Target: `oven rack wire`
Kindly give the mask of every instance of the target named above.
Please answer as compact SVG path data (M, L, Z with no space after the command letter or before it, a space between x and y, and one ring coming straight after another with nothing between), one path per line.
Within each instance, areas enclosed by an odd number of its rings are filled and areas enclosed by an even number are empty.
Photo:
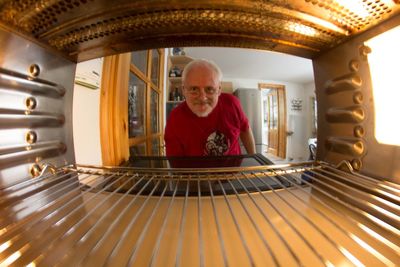
M323 162L304 162L306 163L249 167L202 169L148 169L121 167L99 167L83 165L72 165L59 168L38 178L2 188L0 198L0 266L7 266L241 266L393 266L400 265L400 186L394 183L376 179L353 172L345 172Z

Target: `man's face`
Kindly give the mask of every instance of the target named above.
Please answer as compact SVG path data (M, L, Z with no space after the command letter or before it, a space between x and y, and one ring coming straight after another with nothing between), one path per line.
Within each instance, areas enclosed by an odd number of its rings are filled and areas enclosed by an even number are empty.
M216 106L217 105L219 96L221 92L220 87L220 82L219 82L216 74L211 70L206 67L202 66L193 67L187 75L183 85L183 93L186 99L187 104L193 113L200 117L207 117Z

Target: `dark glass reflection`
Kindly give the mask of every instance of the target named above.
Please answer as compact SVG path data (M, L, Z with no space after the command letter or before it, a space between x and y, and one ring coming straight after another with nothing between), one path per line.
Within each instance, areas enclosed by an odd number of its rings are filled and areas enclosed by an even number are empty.
M145 83L132 73L130 73L129 85L128 92L128 110L129 132L129 138L140 136L143 136L145 133L145 105L146 101L145 100Z

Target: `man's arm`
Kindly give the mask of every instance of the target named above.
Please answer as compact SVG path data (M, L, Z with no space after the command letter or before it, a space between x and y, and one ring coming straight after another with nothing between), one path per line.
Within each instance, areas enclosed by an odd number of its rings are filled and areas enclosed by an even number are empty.
M250 127L245 131L240 133L240 138L247 152L247 154L255 154L256 152L254 137L252 131Z

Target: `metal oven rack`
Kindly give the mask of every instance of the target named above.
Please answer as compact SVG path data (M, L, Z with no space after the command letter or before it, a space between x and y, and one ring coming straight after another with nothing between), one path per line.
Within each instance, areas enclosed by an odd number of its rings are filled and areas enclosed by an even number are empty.
M394 266L400 264L399 214L400 185L340 170L324 163L314 163L200 170L188 169L161 169L115 168L84 166L66 166L37 178L1 189L0 246L0 264L14 266L102 266L327 266Z

